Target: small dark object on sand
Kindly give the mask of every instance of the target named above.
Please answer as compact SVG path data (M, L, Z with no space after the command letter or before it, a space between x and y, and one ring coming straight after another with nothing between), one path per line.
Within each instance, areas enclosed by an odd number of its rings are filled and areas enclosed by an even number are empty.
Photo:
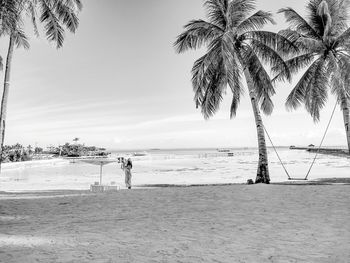
M252 179L248 179L247 182L247 184L254 184L254 181Z

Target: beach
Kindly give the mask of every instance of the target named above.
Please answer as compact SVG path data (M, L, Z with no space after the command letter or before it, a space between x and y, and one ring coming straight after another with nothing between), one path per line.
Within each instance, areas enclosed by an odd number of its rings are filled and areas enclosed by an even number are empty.
M177 262L349 262L350 226L348 222L350 215L349 201L350 197L349 185L336 184L330 185L273 185L246 185L179 187L123 190L94 194L87 191L64 191L20 193L0 193L0 262Z
M249 0L136 1L25 0L21 1L0 1L0 25L3 51L0 60L3 69L0 111L0 263L305 263L350 263L350 171L350 0L313 0L295 1Z

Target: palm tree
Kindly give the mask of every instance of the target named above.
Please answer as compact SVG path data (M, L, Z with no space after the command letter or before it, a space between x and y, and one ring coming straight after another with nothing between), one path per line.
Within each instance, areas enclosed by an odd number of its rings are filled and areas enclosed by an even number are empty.
M286 61L291 73L296 73L302 69L306 68L305 72L287 98L286 105L288 109L295 109L303 104L316 123L320 118L320 111L326 104L329 90L334 94L342 110L349 152L350 153L350 66L350 29L347 25L348 13L349 6L345 0L310 0L307 6L308 19L305 19L291 8L285 8L278 11L284 14L287 21L291 26L287 29L279 32L293 42L298 47L299 53L287 54L289 56ZM283 73L278 76L282 77Z
M208 0L204 3L207 13L208 21L200 20L193 20L184 26L185 31L177 37L175 45L177 52L181 53L189 49L196 49L206 45L207 53L196 61L192 69L192 83L195 94L194 98L196 106L201 108L202 113L206 119L214 115L218 110L228 85L233 95L230 111L231 119L235 116L244 89L242 83L243 75L246 81L255 119L258 140L259 160L255 183L269 183L270 179L269 175L267 151L264 130L260 109L266 114L271 114L273 107L271 97L275 92L272 82L263 65L267 63L277 69L276 74L282 70L281 76L289 78L289 71L284 62L276 51L284 52L292 47L290 41L275 33L260 30L266 23L274 23L270 12L258 11L251 14L255 7L255 0Z
M1 102L0 121L0 156L1 156L4 142L6 123L6 113L8 100L8 96L10 84L10 77L13 55L15 46L20 47L29 48L28 40L23 30L23 19L24 15L29 15L33 25L35 34L38 35L37 16L39 16L40 22L43 23L46 36L49 42L54 42L57 48L62 47L64 40L64 27L74 34L79 24L77 14L82 8L81 0L14 0L10 1L6 0L1 0L0 5L1 11L0 18L6 18L7 23L2 23L0 30L1 36L5 35L9 36L9 44L6 62L3 93ZM1 158L0 159L0 170L1 168Z

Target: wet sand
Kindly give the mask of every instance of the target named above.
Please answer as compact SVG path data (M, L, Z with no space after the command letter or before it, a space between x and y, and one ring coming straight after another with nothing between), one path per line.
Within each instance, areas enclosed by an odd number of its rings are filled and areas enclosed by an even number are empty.
M350 255L349 247L350 243L350 185L227 185L222 186L178 187L124 190L95 194L78 191L12 194L0 193L0 262L178 262L348 262Z

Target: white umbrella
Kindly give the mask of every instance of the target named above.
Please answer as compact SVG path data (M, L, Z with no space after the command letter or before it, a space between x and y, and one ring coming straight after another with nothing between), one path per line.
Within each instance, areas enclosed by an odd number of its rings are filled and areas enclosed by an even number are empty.
M82 161L87 163L96 165L100 165L100 185L102 185L102 167L107 164L115 162L119 161L118 160L110 159L106 159L100 158L102 159L96 158L92 158L90 159L79 159L79 161Z

